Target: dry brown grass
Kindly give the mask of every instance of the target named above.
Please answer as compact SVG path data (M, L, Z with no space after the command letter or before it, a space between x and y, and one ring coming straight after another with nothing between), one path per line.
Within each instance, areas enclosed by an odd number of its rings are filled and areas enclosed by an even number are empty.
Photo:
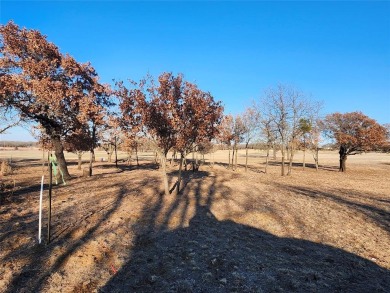
M337 153L327 152L321 154L319 172L311 167L312 161L308 159L309 166L304 172L300 166L301 154L297 154L292 176L281 177L279 163L272 161L268 174L264 174L264 153L256 151L250 153L250 170L246 174L242 165L237 171L226 170L227 151L219 151L213 157L219 163L212 169L206 164L196 173L188 172L184 173L184 187L180 195L163 196L159 171L151 162L152 154L144 154L140 168L129 167L121 163L119 170L112 164L97 162L93 177L83 179L75 164L71 164L69 172L75 176L66 186L56 186L53 191L52 244L38 245L37 240L39 184L43 169L39 160L13 160L15 169L12 175L2 178L3 182L15 181L15 188L10 196L4 198L0 208L0 292L133 292L229 292L313 291L390 292L390 184L389 180L390 155L372 153L348 158L348 172L344 174L337 172ZM170 179L173 186L177 166L172 166ZM244 164L243 152L239 152L239 163ZM30 156L39 159L40 153Z

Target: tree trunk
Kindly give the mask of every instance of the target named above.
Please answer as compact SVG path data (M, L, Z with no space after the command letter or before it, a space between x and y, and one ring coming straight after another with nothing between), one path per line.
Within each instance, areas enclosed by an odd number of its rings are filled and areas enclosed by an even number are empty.
M108 158L108 162L111 163L112 161L112 151L111 148L107 154Z
M92 142L90 152L90 158L89 173L91 177L92 175L93 162L97 161L96 160L94 151L96 144L96 127L93 123L92 130Z
M94 151L92 148L90 151L90 155L89 170L89 176L92 176L93 170L94 155Z
M171 157L170 164L171 165L172 165L175 155L176 151L174 150Z
M291 175L292 171L293 160L294 154L294 150L291 144L290 153L289 162L288 171L287 175Z
M284 176L285 174L285 156L284 152L285 148L284 145L282 145L281 150L282 161L281 164L281 176Z
M179 168L178 179L176 187L176 191L178 195L180 191L181 178L182 174L183 157L185 157L185 154L184 156L182 152L181 154Z
M245 168L245 172L247 172L248 162L248 144L246 144L246 157Z
M82 160L82 153L80 152L76 155L78 155L78 170L81 170Z
M195 149L195 165L194 165L196 170L197 172L199 167L198 163L198 159L197 146Z
M273 160L274 160L278 159L276 157L277 150L276 147L276 143L273 143Z
M161 152L160 157L161 167L164 187L164 191L166 196L169 196L170 193L169 190L168 178L166 170L166 155L162 153Z
M92 128L92 142L90 150L90 154L89 171L89 176L92 176L93 172L93 162L95 162L95 153L94 153L96 138L96 128L94 125Z
M155 153L155 164L159 167L158 157L158 153L156 151Z
M286 149L287 162L288 161L290 160L290 156L289 147L287 144Z
M47 169L49 172L50 158L51 151L48 151L47 158Z
M270 148L268 144L267 146L267 152L266 159L265 168L265 172L267 175L267 171L269 159Z
M136 155L137 168L138 167L139 167L138 150L137 144L135 147Z
M316 148L315 153L315 161L316 171L318 171L319 165L319 153L318 148Z
M341 158L340 161L340 170L338 171L345 172L346 172L346 164L347 156L345 156Z
M236 145L235 154L235 169L237 169L237 163L238 149Z
M234 170L234 163L235 149L234 145L233 144L232 151L232 155L231 162L232 170Z
M230 151L230 147L227 149L229 150L228 155L229 153L228 164L228 170L230 167L230 158L231 156Z
M339 171L342 172L346 172L346 165L347 155L347 151L345 147L344 146L340 146L339 154L340 156L340 164Z
M45 168L45 152L43 148L42 151L42 172L46 171L44 170Z
M303 138L303 170L305 170L305 161L306 145L306 140L304 135Z
M64 151L63 146L59 137L57 136L52 136L51 138L54 148L58 166L62 172L63 174L63 178L66 180L70 179L71 177L68 170L66 161L64 155Z
M117 138L115 135L115 143L114 147L115 155L115 164L116 168L118 168L118 164L117 153Z
M234 144L233 146L232 161L232 169L234 172L234 156L236 153L236 149Z

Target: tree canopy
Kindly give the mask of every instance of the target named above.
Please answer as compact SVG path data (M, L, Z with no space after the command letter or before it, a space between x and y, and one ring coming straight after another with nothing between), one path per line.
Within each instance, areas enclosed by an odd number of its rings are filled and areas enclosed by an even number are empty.
M379 124L373 119L365 115L361 112L352 112L348 113L335 113L327 115L324 120L323 123L324 132L331 138L335 140L340 149L339 153L340 155L340 171L345 171L346 169L345 162L348 155L353 155L373 150L379 149L385 141L387 133L385 127Z
M158 78L157 84L150 77L139 82L131 82L132 88L126 88L122 82L117 83L117 89L116 93L120 99L120 107L122 114L122 123L124 130L134 136L141 132L154 142L156 149L160 156L164 178L165 192L169 194L168 183L165 168L166 157L169 150L174 149L182 153L182 159L186 152L190 151L195 145L210 140L215 137L218 131L217 127L221 119L223 109L220 102L216 102L210 93L200 90L195 84L185 81L182 74L175 76L171 73L164 72ZM180 183L180 177L179 175L178 186Z
M0 106L10 107L17 111L23 120L36 122L40 124L52 141L59 164L66 177L70 177L67 169L63 151L62 139L66 136L71 135L79 130L92 119L96 120L100 116L104 106L109 104L109 87L99 83L98 76L94 69L89 63L81 64L69 55L60 53L59 49L37 30L31 30L20 28L12 22L0 26L1 45L0 50Z

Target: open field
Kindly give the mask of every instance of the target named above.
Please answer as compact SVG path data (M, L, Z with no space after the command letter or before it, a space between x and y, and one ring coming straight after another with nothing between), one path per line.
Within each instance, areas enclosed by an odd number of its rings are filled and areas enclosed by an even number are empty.
M0 150L0 159L12 159L15 169L13 174L1 179L9 186L15 185L14 191L3 195L0 210L0 292L390 292L390 154L369 153L348 158L347 173L338 173L338 152L320 152L320 170L316 172L311 155L307 153L307 168L303 171L301 165L302 153L297 153L292 176L280 177L280 162L271 160L268 174L264 174L264 152L250 150L249 171L244 173L244 150L239 153L239 169L235 171L226 168L228 153L224 151L205 156L206 162L198 172L185 171L182 193L164 197L160 173L153 162L153 153L140 153L140 167L120 162L118 170L113 163L100 162L100 157L106 157L104 153L97 153L93 177L81 178L82 172L77 170L76 157L67 153L70 173L75 177L66 184L53 187L52 243L38 246L37 240L39 191L42 172L47 176L47 167L42 167L42 153L36 150ZM44 225L47 225L47 181L45 178L44 213ZM177 175L177 165L169 165L171 187ZM216 163L213 168L208 163L212 158ZM124 160L125 154L120 153L119 158Z

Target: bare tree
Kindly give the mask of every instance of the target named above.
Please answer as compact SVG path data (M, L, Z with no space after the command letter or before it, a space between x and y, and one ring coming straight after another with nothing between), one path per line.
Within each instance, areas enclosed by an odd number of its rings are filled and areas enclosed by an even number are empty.
M299 121L299 128L301 135L301 144L303 148L303 160L302 164L303 166L303 170L305 170L305 164L306 152L308 141L308 136L312 129L312 125L309 119L303 118L302 117Z
M284 176L286 174L285 169L285 160L286 150L288 153L288 162L289 160L287 176L291 174L294 155L296 150L299 138L301 134L300 121L302 118L309 117L313 106L312 102L306 98L304 94L292 87L279 84L279 85L266 91L265 96L260 102L260 107L263 109L264 117L266 117L263 121L263 133L265 128L269 138L273 137L278 139L280 146L282 158L281 165L281 175ZM271 129L275 134L271 133Z
M308 149L312 152L313 158L315 162L316 171L318 171L319 165L319 145L321 141L321 132L322 132L320 120L319 118L316 118L311 120L311 129L309 133L308 134L308 139L307 141L308 145Z
M269 160L269 155L271 147L275 148L276 140L276 131L275 126L271 118L269 117L263 117L260 122L262 134L265 139L266 143L266 156L265 171L263 172L267 173L268 166Z
M247 171L248 165L248 146L251 141L258 135L259 126L260 122L260 112L256 110L258 109L254 106L247 108L242 115L242 121L244 128L243 139L244 139L246 155L245 166L245 171Z
M233 116L229 114L230 115L225 115L222 119L221 123L219 127L219 133L217 138L221 143L226 145L228 149L228 168L230 168L231 157L231 153L230 148L231 150L231 145L234 135L234 120Z
M312 103L305 97L303 93L295 89L291 88L289 91L289 115L288 119L289 127L289 139L288 146L290 155L289 160L288 172L287 175L291 175L294 155L302 133L301 125L300 121L306 117L310 116L312 109Z
M240 143L244 140L244 136L247 131L246 127L244 124L242 117L238 114L234 119L233 134L233 138L232 136L233 141L233 145L232 150L233 150L232 161L232 168L234 171L237 167L238 147L239 143Z
M272 88L267 91L265 97L261 103L263 104L267 115L273 123L278 134L278 138L280 142L282 159L281 166L281 175L284 176L285 174L285 154L286 146L288 141L289 127L288 119L289 115L289 88L279 84L276 88L272 89Z
M117 151L119 146L123 141L122 135L122 131L120 125L120 120L116 117L110 114L107 118L106 122L100 135L101 137L101 145L106 152L108 157L108 162L112 162L112 155L115 154L115 163L117 168Z

